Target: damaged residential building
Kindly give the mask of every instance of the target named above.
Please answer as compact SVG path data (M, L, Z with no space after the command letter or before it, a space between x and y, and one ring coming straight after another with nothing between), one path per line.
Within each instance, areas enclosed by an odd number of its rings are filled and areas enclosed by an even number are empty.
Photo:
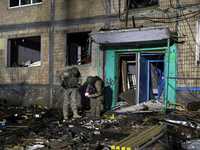
M28 106L31 104L40 104L51 108L53 107L57 108L62 107L62 89L57 80L57 76L65 70L75 66L80 70L84 83L88 75L98 75L105 81L105 99L104 108L111 108L115 106L117 102L121 100L119 95L130 90L132 98L127 100L131 104L137 104L154 99L167 102L177 103L187 104L188 99L199 100L199 73L198 69L199 61L199 2L194 0L192 1L158 0L154 1L148 0L141 1L127 0L100 0L96 1L90 0L86 1L74 0L76 1L64 0L55 1L39 0L7 0L0 2L1 12L0 28L1 72L1 98L5 98L16 106L21 105ZM80 96L83 102L88 100ZM84 86L79 91L84 93Z
M84 95L87 86L86 81L88 76L100 76L104 82L104 101L102 107L102 112L115 111L115 115L124 112L121 110L117 111L120 102L125 102L130 106L138 106L143 103L153 101L152 110L161 110L163 116L150 116L153 114L144 114L151 118L155 118L157 122L165 120L169 124L178 122L165 118L167 108L176 109L180 106L181 110L186 108L190 111L197 111L196 113L180 114L185 117L195 118L195 127L191 122L187 122L179 116L179 125L187 125L187 130L182 129L179 135L183 136L187 138L198 136L195 130L200 127L200 121L194 117L199 117L200 97L200 70L199 72L200 54L199 46L200 38L200 0L0 0L0 7L1 8L0 17L0 100L6 100L8 106L28 108L29 107L34 108L38 105L46 108L62 110L63 104L63 93L66 90L59 84L58 76L67 70L73 67L77 67L81 74L82 80L82 85L78 88L77 103L80 110L90 110L90 99ZM141 119L139 114L132 120L125 116L127 122L120 123L126 128L119 128L119 126L115 126L112 131L119 133L130 133L138 120L140 127L151 119ZM162 132L162 137L166 132L166 125L155 125L152 129L152 133ZM77 127L75 133L81 137L87 134L86 139L92 139L88 132L81 129L79 132ZM117 146L122 147L122 142L111 142L114 147L109 148L118 150ZM108 124L104 126L90 122L91 126L105 129ZM69 123L70 130L61 132L71 134L74 126ZM128 150L127 142L134 134L124 139L127 150ZM160 102L165 109L160 109L156 102ZM112 122L117 117L113 114L110 118ZM60 113L56 119L62 119L62 113ZM83 140L76 139L81 146ZM176 127L173 128L177 133L180 128ZM2 115L4 111L0 111L0 118L3 119ZM47 132L41 135L49 135L49 128ZM128 121L131 121L130 126L126 126ZM55 124L51 124L50 129L54 128ZM147 131L143 136L146 137L149 135ZM130 147L134 150L138 145ZM125 112L130 112L130 110L124 109ZM152 139L148 146L154 142ZM47 143L52 147L56 145ZM147 107L141 110L149 110ZM118 116L118 120L124 117ZM150 140L148 139L138 146ZM37 137L40 133L38 128ZM64 146L70 145L66 142ZM107 135L113 136L109 132ZM131 110L137 110L135 107ZM120 135L115 137L124 137ZM82 125L86 122L82 121ZM100 135L100 131L96 134ZM4 144L4 140L0 145Z
M112 149L121 149L125 148L130 150L138 148L142 149L152 144L161 137L168 141L166 134L168 124L169 126L171 141L175 147L183 141L195 137L199 138L200 123L199 119L200 95L200 73L199 69L200 57L199 43L200 39L200 0L194 0L69 0L0 0L0 6L1 10L0 15L0 117L0 128L0 147L12 146L12 138L20 136L24 141L29 137L36 137L43 136L43 140L49 140L46 144L53 149L58 147L63 148L69 146L84 149L83 147L89 147L86 142L94 140L93 146L100 146L95 142L94 134L105 138L104 142L110 143L104 147ZM58 81L58 76L67 70L74 67L79 69L82 79L82 84L78 88L77 103L80 113L90 112L90 99L84 95L87 85L86 80L88 76L98 76L104 81L104 101L102 107L102 117L99 122L88 121L87 114L85 120L67 119L62 122L63 94L65 90ZM1 133L8 117L12 121L15 116L10 116L3 110L5 105L30 115L22 117L32 121L33 125L30 132L30 126L26 126L24 132L20 132ZM63 142L57 140L60 135L70 138L70 142L65 142L63 146L59 143L55 146L54 142ZM35 108L40 111L43 107L47 113L37 114L37 117L31 120ZM46 117L45 124L40 123L42 114ZM109 136L115 137L119 141L108 141ZM140 136L138 132L133 133L139 129L146 132ZM152 129L143 128L143 124L148 124ZM25 124L21 117L16 123ZM138 141L131 140L132 138L141 139ZM112 134L105 129L112 129ZM33 134L32 128L37 129ZM117 109L124 105L124 109ZM45 125L51 121L55 123ZM132 145L126 141L133 141ZM170 116L166 115L169 109ZM19 145L19 140L14 142ZM184 111L177 113L179 109ZM53 113L54 117L48 117ZM165 147L169 147L166 141ZM6 143L7 139L11 141Z

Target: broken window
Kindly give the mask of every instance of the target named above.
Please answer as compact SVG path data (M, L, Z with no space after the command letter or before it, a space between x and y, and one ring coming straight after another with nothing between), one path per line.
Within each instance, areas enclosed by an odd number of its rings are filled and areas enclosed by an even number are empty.
M15 7L29 5L39 4L42 3L42 0L9 0L9 7Z
M199 49L200 37L200 23L199 19L196 23L197 31L196 44L196 58L195 56L196 60L195 63L197 65L199 62L200 61L199 57L200 53Z
M127 4L126 2L127 6L130 1L129 8L130 9L139 8L151 6L155 6L158 5L158 0L127 0Z
M7 59L7 67L30 67L41 66L41 56L40 58L41 52L41 37L39 36L35 36L33 37L27 37L11 39L8 39Z
M79 65L91 63L91 40L89 36L89 33L91 32L82 32L78 33L71 33L67 34L67 43L66 60L66 65Z

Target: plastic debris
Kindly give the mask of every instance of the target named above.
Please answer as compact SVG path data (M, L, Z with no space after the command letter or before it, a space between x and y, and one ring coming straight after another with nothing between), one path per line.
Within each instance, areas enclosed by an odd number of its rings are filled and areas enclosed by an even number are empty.
M108 118L112 119L115 119L115 117L113 113L111 117Z
M32 145L34 146L29 146L24 150L32 150L40 148L44 148L44 145Z
M200 148L200 140L192 140L188 141L188 139L186 142L182 142L181 145L181 147L185 149L186 150L199 150Z
M2 125L0 127L1 130L6 130L8 128L6 126Z

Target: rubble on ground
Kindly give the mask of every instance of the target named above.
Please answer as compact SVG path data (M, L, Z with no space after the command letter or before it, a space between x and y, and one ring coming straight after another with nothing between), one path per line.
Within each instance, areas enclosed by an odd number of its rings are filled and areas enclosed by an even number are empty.
M131 112L144 111L142 110L147 111L151 111L151 112L155 111L153 112L158 111L164 111L164 105L160 102L157 100L152 100L145 102L135 105L134 105L127 107L124 108L124 107L121 108L116 110L115 113L122 113Z
M38 105L31 106L27 108L21 107L8 107L2 106L0 109L0 149L4 149L8 150L14 149L25 150L40 149L47 150L51 149L74 150L103 150L118 149L120 145L124 145L125 148L129 148L126 141L130 140L136 142L131 144L135 144L138 149L152 146L154 142L154 148L163 149L185 149L189 150L193 147L199 147L200 143L198 139L199 138L200 120L200 111L179 110L167 108L166 113L164 113L164 107L162 103L154 100L140 104L140 106L136 105L131 106L125 102L118 102L114 108L104 111L100 120L92 120L88 117L89 115L88 111L80 110L79 113L84 116L79 119L70 118L69 120L63 120L62 109L51 109L44 106ZM151 128L160 128L162 125L162 130L160 130L158 134L154 135L147 134L149 133ZM138 143L133 138L139 139L139 138L143 137L143 143Z

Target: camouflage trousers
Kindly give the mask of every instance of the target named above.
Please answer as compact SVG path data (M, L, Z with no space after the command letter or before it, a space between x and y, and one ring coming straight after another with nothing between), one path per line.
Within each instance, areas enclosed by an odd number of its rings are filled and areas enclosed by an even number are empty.
M64 118L67 118L68 116L69 107L71 106L71 110L73 111L77 111L77 101L76 103L77 89L75 88L71 88L67 89L65 92L64 90L63 98L64 96L63 105L63 114Z
M91 112L91 117L95 118L100 119L101 108L101 104L103 100L104 96L103 98L103 95L100 96L96 98L90 98L90 102Z

